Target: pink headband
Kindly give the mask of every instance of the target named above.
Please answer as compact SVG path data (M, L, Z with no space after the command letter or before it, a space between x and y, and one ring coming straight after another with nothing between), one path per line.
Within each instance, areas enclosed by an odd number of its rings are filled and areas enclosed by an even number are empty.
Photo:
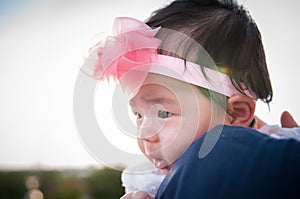
M113 29L114 37L109 37L103 42L96 46L84 63L82 70L89 75L100 80L113 78L119 81L124 89L129 90L133 90L140 87L143 83L149 72L170 77L198 86L214 91L229 97L233 96L240 93L233 85L228 75L206 67L204 67L205 77L199 65L194 63L170 56L158 54L157 50L161 42L159 39L154 37L160 28L152 29L149 26L142 22L131 18L121 17L115 19ZM256 95L245 89L246 94L256 100Z

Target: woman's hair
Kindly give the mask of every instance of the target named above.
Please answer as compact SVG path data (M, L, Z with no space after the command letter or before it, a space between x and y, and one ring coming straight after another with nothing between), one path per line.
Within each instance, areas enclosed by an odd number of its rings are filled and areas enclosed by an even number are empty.
M160 27L180 32L190 37L203 47L221 71L225 71L230 77L234 86L241 92L245 94L243 90L248 89L254 92L258 98L268 103L272 100L272 89L267 68L264 50L261 39L261 35L254 21L249 14L243 7L238 5L234 0L225 0L221 1L213 0L176 0L164 8L155 11L146 23L152 27ZM194 49L194 46L190 46L186 44L179 44L178 41L171 41L170 36L160 32L156 36L162 40L161 49L164 49L172 44L173 48L179 48L180 45L184 45L185 53L197 54L202 49ZM203 66L204 61L198 56L193 61ZM159 53L174 56L172 53L161 50ZM208 95L204 88L200 90ZM184 58L189 57L187 54Z

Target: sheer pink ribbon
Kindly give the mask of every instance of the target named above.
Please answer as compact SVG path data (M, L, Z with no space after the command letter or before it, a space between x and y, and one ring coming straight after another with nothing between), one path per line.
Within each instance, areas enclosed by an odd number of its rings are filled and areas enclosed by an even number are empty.
M191 62L185 62L181 59L165 55L158 55L157 50L161 42L160 40L154 37L160 28L152 29L144 23L135 19L125 17L115 18L113 29L114 36L109 37L98 45L96 47L90 55L85 61L82 70L89 75L100 80L112 78L118 80L124 89L130 92L134 91L142 85L149 72L158 74L170 77L211 90L222 94L229 97L240 93L232 84L229 76L223 73L204 67L207 78L204 76L200 66ZM256 95L246 90L246 94L256 100Z

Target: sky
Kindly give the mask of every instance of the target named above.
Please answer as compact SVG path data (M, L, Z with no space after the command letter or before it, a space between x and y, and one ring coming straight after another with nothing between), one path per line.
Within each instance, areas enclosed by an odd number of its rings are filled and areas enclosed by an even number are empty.
M111 25L115 17L126 16L144 20L155 10L169 3L171 0L132 0L128 1L120 0L109 1L95 0L88 1L54 0L42 0L6 1L0 0L0 118L0 168L43 167L80 167L118 163L127 164L129 159L120 152L117 156L107 149L107 160L101 162L87 145L78 130L74 121L73 98L74 90L80 67L89 47L95 43L95 39L99 33L111 32ZM281 112L288 109L300 122L300 110L298 106L300 99L297 87L300 82L298 75L300 70L296 60L300 51L299 38L300 32L298 19L300 18L299 7L299 2L295 0L282 1L260 0L248 0L242 2L252 15L261 31L274 93L274 97L269 110L266 104L258 101L256 114L271 124L278 124ZM101 90L95 93L95 110L103 110L95 113L99 124L109 124L100 127L106 132L114 132L114 137L105 132L106 139L115 147L132 154L140 156L135 141L126 135L118 132L118 128L112 126L113 120L106 122L101 121L111 117L111 111L109 106L104 112L104 107L98 107L101 100L109 100L102 97L112 95L111 91L100 86ZM100 139L99 145L103 144Z

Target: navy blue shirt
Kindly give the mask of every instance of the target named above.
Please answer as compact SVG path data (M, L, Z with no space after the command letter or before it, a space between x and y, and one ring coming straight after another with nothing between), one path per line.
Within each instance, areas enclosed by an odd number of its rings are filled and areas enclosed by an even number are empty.
M199 151L205 136L203 136L192 144L176 162L162 183L155 198L158 199L190 199L237 198L241 199L248 198L300 198L300 142L292 139L274 139L249 128L228 126L223 126L219 125L210 131L222 130L221 134L216 144L208 155L203 158L199 158Z

